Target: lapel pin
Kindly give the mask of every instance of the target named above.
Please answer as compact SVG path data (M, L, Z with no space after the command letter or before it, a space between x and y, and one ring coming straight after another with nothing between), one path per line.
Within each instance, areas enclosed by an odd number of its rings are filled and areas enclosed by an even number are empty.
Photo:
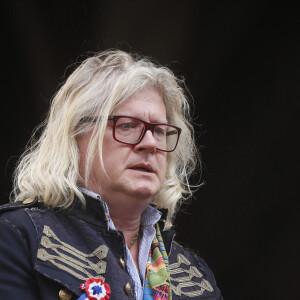
M103 280L99 278L90 278L84 283L80 285L81 290L84 290L85 292L82 296L77 299L78 300L106 300L110 299L110 295L111 291L109 285L103 282Z

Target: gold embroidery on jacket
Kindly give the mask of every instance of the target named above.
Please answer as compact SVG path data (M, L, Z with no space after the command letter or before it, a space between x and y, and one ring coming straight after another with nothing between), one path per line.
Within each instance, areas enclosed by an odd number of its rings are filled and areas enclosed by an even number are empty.
M98 278L105 280L101 275L105 274L106 268L106 263L103 259L107 258L108 251L108 247L104 245L101 245L90 254L83 253L72 246L64 242L58 238L49 226L44 226L42 239L40 244L42 247L38 249L37 257L43 261L49 261L58 268L67 272L71 274L75 277L81 280L86 280L91 277ZM99 261L95 263L90 259L97 258ZM50 249L51 253L48 253Z
M213 292L213 289L210 283L206 279L202 278L203 276L199 270L195 266L191 266L191 262L185 257L181 254L178 254L177 259L177 263L172 263L174 264L169 265L171 280L172 291L178 296L184 295L190 297L196 297L202 295L206 291ZM191 288L192 287L195 289L191 291L185 291L184 288ZM198 278L198 281L192 281L193 278ZM184 269L182 265L188 266ZM189 266L191 267L187 268Z

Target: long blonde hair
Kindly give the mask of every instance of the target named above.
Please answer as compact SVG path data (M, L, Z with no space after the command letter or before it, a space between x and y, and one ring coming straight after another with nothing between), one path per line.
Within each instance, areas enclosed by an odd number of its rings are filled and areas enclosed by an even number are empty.
M107 123L107 117L123 102L131 95L137 91L147 86L153 86L159 91L166 105L167 119L170 124L180 127L182 131L176 151L168 153L167 174L160 191L152 201L159 208L168 208L167 228L171 226L173 217L180 202L192 195L192 191L189 178L199 161L194 139L193 128L190 122L190 106L183 87L183 82L175 77L168 68L156 65L148 59L117 50L110 50L95 55L84 60L68 78L53 98L48 117L41 126L42 132L39 138L35 140L33 135L31 143L21 157L15 172L12 196L14 201L20 201L27 197L38 196L48 206L65 208L71 205L76 194L84 205L85 201L82 191L78 187L78 182L84 180L79 173L79 152L76 137L90 130L94 124L80 122L84 117L99 116L89 144L87 156L87 172L89 172L95 153L98 152L102 168L104 168L102 157L102 142Z

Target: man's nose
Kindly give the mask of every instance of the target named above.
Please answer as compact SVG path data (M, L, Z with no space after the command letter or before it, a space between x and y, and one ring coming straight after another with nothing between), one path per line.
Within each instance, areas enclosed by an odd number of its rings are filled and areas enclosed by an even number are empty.
M146 130L145 134L143 138L140 142L140 143L136 145L136 149L140 151L145 150L151 152L155 151L157 147L157 143L155 139L151 130Z

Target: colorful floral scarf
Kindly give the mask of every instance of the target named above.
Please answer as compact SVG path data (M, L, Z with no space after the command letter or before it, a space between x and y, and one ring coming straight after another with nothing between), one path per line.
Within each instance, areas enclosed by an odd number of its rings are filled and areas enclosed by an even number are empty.
M156 234L153 239L148 258L147 262L146 271L145 285L144 290L144 300L171 300L172 296L170 284L170 278L168 258L161 235L158 224L156 224Z

